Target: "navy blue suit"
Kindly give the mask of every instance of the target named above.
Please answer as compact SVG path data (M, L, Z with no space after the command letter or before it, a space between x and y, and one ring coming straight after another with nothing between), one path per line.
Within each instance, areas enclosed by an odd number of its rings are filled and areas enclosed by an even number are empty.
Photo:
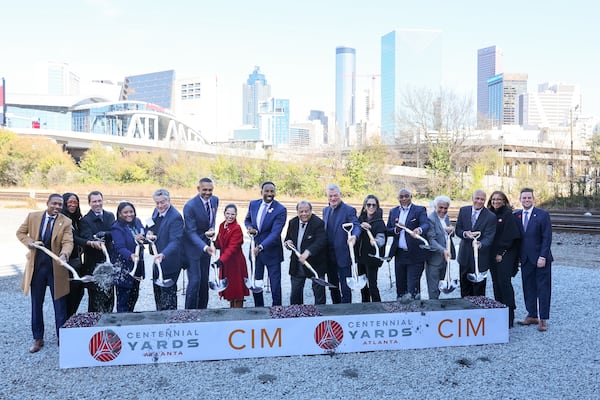
M144 229L141 221L136 217L132 225L128 225L125 221L118 219L113 225L111 230L113 241L113 248L112 261L122 268L116 280L115 284L116 288L117 312L133 312L137 301L139 297L139 280L132 277L129 273L133 270L134 263L131 257L135 250L137 244L133 234L144 234ZM143 277L144 273L144 268L143 249L139 254L139 258L136 270L133 274L137 277Z
M461 238L457 260L460 268L460 275L461 297L470 296L485 296L487 278L478 283L470 282L467 277L467 273L473 273L475 264L473 246L473 240L465 237L464 234L467 231L480 231L481 235L478 239L482 246L478 249L478 267L480 272L488 271L490 263L490 250L494 240L497 222L495 214L483 206L473 227L471 219L473 211L473 206L465 206L460 208L457 220L455 232L456 236Z
M387 236L394 236L391 246L389 256L395 258L395 272L397 297L401 297L408 293L413 297L420 296L420 281L424 268L424 264L429 255L429 251L421 248L423 242L413 237L405 232L406 249L401 248L399 244L401 234L405 230L395 227L400 221L401 206L397 206L390 210L387 225ZM409 229L414 230L419 227L422 231L421 237L425 237L429 228L429 222L425 207L416 205L411 203L404 225Z
M552 233L551 219L548 213L544 210L536 207L532 207L526 232L523 227L522 216L523 209L514 214L517 219L521 235L521 241L519 255L520 260L525 304L529 317L538 318L538 310L540 319L545 320L549 319L549 315L551 295L551 266L553 259L551 251ZM546 261L545 267L537 268L537 261L539 257L544 257Z
M156 231L150 227L149 229L157 236L155 244L159 253L164 255L161 265L163 273L163 280L171 279L177 282L182 266L182 241L184 233L184 222L180 213L171 205L166 212L162 221ZM170 310L177 309L177 284L167 288L154 284L154 293L157 310ZM153 278L158 278L158 268L155 263L153 270ZM159 214L155 208L152 215L153 221L157 221Z
M203 200L198 194L186 203L183 210L185 223L184 250L187 258L188 266L187 272L189 280L186 294L185 309L203 309L207 308L209 287L208 286L210 259L210 255L204 251L205 247L210 245L210 240L205 236L206 231L215 229L216 214L219 202L218 197L212 195L209 199L210 207L212 216L208 214Z
M256 258L255 275L258 280L263 279L265 266L267 268L269 281L271 288L273 306L282 304L281 283L281 263L283 259L282 232L287 219L287 211L285 207L275 200L271 202L262 220L260 229L258 229L257 220L257 215L264 200L260 199L249 202L248 212L245 219L245 224L246 228L255 228L258 232L254 240L257 247L262 245L262 251L259 252ZM255 306L260 307L264 306L264 298L262 293L253 293Z
M341 303L352 303L352 293L346 282L346 278L351 276L351 261L350 251L354 251L354 249L350 250L348 246L348 233L341 227L345 223L353 223L351 234L358 239L361 233L361 229L357 218L356 209L342 202L334 209L330 206L325 207L323 211L323 217L327 238L327 251L328 255L327 272L329 282L339 288L330 288L331 297L334 304Z

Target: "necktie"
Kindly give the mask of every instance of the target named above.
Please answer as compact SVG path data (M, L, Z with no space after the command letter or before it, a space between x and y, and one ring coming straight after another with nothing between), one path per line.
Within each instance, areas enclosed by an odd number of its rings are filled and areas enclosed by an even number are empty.
M523 211L523 227L525 232L527 230L527 226L529 221L529 211Z
M53 225L55 218L53 217L47 217L44 231L42 237L42 241L46 244L50 242L51 240Z
M473 228L477 220L477 212L475 211L474 210L472 214L472 218L471 220L472 224L471 228Z
M302 222L304 223L301 223L298 231L297 246L298 250L301 251L301 245L306 226L306 223Z
M156 218L155 223L155 224L152 228L152 230L156 236L157 232L158 233L160 226L164 218L164 216L160 215Z
M209 224L211 224L212 220L212 215L211 210L210 203L208 200L205 204L207 214L209 217Z
M257 221L258 229L261 230L263 222L267 212L267 210L269 206L265 203L263 203L262 206L262 210L260 213L260 219Z

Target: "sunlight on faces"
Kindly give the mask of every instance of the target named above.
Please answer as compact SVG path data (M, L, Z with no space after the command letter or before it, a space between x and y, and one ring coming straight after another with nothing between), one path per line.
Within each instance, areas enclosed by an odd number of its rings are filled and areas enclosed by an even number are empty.
M436 207L436 212L439 218L444 218L447 214L449 206L449 204L445 202L441 201L439 201Z
M79 207L79 202L75 196L70 196L67 201L67 208L68 212L72 214L76 212L78 205Z
M276 190L274 185L270 184L265 184L261 191L264 203L270 203L275 198Z
M533 205L534 200L534 196L532 192L524 192L520 194L520 201L524 209L530 209Z
M473 193L473 207L476 211L477 210L481 209L484 205L485 201L487 197L486 193L483 191L479 190Z
M135 218L136 216L134 211L132 207L128 205L121 210L119 216L117 216L128 223L132 222Z
M61 211L63 206L63 201L62 197L58 196L53 196L48 200L47 205L47 211L48 215L54 216L58 215Z
M304 204L303 204L299 206L298 205L297 214L301 222L308 222L312 214L312 210L311 209L308 205Z
M224 214L225 220L227 224L230 224L236 220L237 214L236 210L232 207L229 207L225 209Z
M336 189L332 189L327 192L328 196L328 202L330 206L335 207L339 205L341 201L341 196L340 191Z
M201 198L205 200L208 200L212 196L214 188L214 184L209 182L201 182L197 187L199 193Z

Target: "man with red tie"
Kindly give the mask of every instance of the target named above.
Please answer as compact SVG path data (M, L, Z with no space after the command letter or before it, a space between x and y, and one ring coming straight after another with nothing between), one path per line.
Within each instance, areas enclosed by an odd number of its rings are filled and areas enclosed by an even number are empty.
M32 353L38 352L44 345L44 331L43 308L46 287L49 287L53 298L57 339L59 334L59 329L65 322L67 318L66 296L69 292L69 277L67 269L62 266L42 251L34 248L32 243L39 241L66 263L73 249L72 221L61 213L63 202L62 194L51 194L47 201L47 209L43 211L30 213L16 232L17 239L30 249L22 279L21 287L26 295L31 291L32 313L31 319L34 343L29 350Z

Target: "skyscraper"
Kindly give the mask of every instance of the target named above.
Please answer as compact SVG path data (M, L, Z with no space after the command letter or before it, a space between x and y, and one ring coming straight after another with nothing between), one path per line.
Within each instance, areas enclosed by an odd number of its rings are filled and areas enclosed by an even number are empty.
M62 96L69 95L79 95L80 91L80 77L71 70L68 64L64 63L48 62L47 71L47 93L50 95Z
M408 29L389 32L381 38L381 138L383 144L394 144L397 136L401 135L402 117L414 110L407 110L403 105L410 93L419 96L419 92L426 90L435 93L440 91L442 80L442 32L438 30ZM431 104L432 110L435 104Z
M355 117L356 65L356 54L355 49L347 47L336 47L336 124L335 141L337 146L345 147L349 145L349 127L355 124Z
M519 120L517 112L517 102L520 95L527 92L527 83L528 75L524 73L502 73L488 79L489 97L489 106L488 117L493 127L494 126L511 125L518 124Z
M290 118L289 99L274 98L270 98L260 104L259 116L259 127L261 138L266 146L283 147L289 145Z
M264 74L260 73L260 66L255 66L254 70L249 76L246 84L243 85L243 124L252 126L253 127L258 127L259 121L258 116L260 105L268 99L271 95L271 88L268 84Z
M477 114L478 126L482 121L486 121L489 114L489 104L488 79L503 72L503 50L495 46L483 48L478 50L477 67Z

